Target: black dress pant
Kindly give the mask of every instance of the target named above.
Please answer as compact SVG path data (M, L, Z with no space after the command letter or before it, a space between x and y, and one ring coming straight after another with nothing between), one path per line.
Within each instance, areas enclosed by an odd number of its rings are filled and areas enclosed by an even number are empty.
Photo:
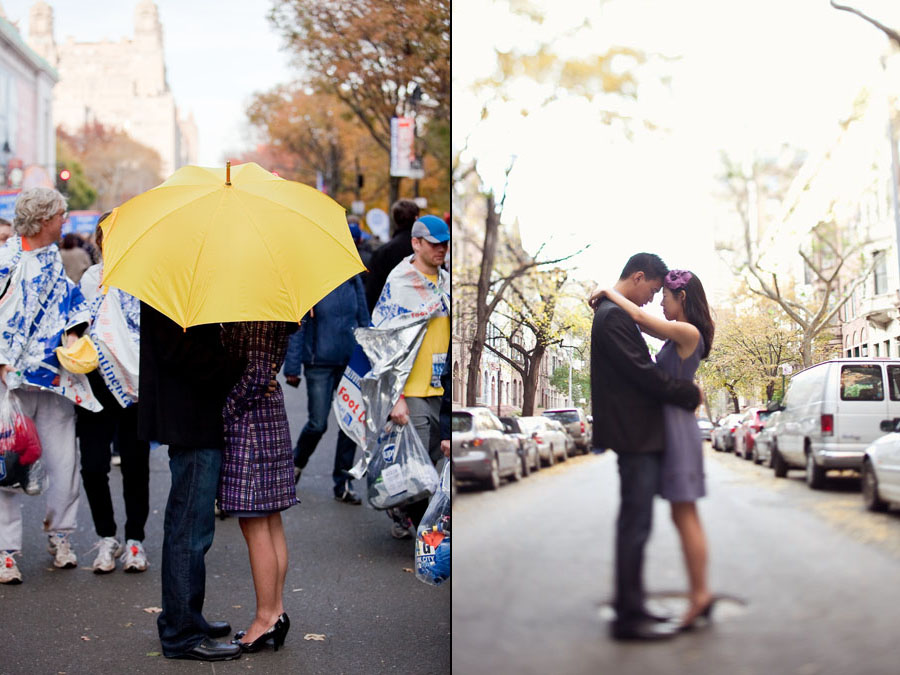
M95 413L77 406L76 433L80 442L82 480L97 534L101 537L115 537L117 530L109 487L111 448L113 444L120 456L126 517L124 538L144 541L144 528L149 514L149 443L137 439L138 403L123 409L109 392L96 371L88 374L93 391L105 408Z
M616 531L615 592L614 603L617 615L617 621L623 624L640 620L645 614L644 604L645 596L643 580L644 552L652 527L654 496L659 492L662 452L618 453L621 499Z

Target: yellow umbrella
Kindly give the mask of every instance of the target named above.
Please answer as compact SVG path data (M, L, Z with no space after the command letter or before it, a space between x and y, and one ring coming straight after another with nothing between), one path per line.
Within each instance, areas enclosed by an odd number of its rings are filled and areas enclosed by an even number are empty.
M160 185L126 202L103 222L104 286L115 286L146 302L185 328L205 323L275 320L299 322L309 309L338 285L365 269L353 242L342 207L326 195L310 187L275 176L254 163L237 165L232 172L230 164L224 169L184 166Z

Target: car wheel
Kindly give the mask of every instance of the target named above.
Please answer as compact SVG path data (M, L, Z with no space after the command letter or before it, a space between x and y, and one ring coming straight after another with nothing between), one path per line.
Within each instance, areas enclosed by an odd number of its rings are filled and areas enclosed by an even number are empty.
M555 453L552 444L550 444L549 458L547 462L547 466L550 467L554 466L556 459Z
M787 476L788 466L783 458L777 448L773 448L771 462L775 478L783 478Z
M491 472L486 483L486 487L491 490L496 490L499 488L501 480L500 475L499 462L496 456L492 459Z
M523 463L520 457L516 454L516 461L513 463L514 467L512 475L510 477L511 482L517 482L521 480L523 476L523 470L522 465Z
M865 507L870 511L877 512L887 511L888 503L883 500L879 497L877 478L873 467L868 459L865 458L862 469L862 494Z
M565 462L568 458L568 454L565 444L563 447L563 451L559 459L560 462Z
M824 485L826 474L826 470L815 463L814 455L810 449L807 449L806 474L806 484L812 489L816 490L821 489Z

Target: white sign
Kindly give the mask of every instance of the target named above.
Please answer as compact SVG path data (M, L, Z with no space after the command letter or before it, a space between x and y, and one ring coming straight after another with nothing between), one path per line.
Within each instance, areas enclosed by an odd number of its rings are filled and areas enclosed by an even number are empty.
M366 223L370 231L385 243L389 240L390 221L387 213L381 209L373 208L366 215Z
M421 167L416 160L415 151L415 119L408 117L393 117L391 121L391 156L390 175L398 177L421 178Z
M351 204L351 211L353 215L362 216L365 212L365 202L360 200L354 200Z
M792 375L792 365L790 364L781 364L782 375L788 376L787 375Z

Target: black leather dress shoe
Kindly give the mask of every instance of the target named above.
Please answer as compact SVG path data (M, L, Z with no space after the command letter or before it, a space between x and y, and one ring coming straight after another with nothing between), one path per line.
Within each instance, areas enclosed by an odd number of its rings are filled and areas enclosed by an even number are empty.
M620 624L614 621L610 626L610 634L613 639L622 640L653 641L670 639L678 635L678 627L675 623L646 620L634 623Z
M169 658L193 660L206 661L221 661L239 658L241 654L241 648L237 645L218 642L210 638L206 638L191 649L187 651Z
M207 635L212 638L225 637L231 633L231 627L229 623L224 621L212 621L208 623L209 628L207 632Z

